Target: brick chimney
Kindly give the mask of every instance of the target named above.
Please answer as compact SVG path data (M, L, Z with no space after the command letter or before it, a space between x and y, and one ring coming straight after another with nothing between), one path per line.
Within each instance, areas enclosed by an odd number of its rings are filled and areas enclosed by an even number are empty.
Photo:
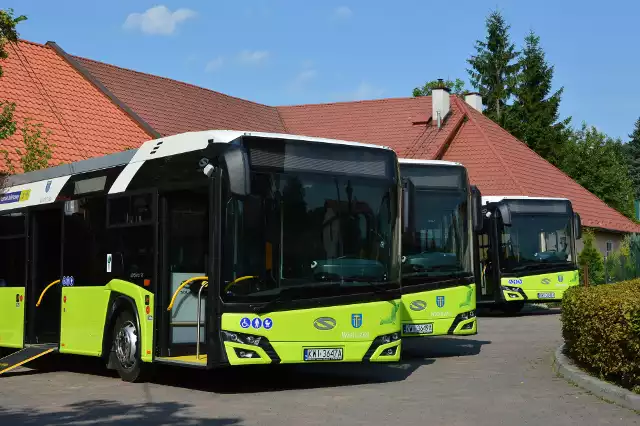
M473 108L480 112L482 112L482 98L480 94L476 92L470 92L472 93L467 93L465 96L465 102Z
M438 87L432 90L432 123L440 128L445 118L448 114L450 110L450 89L445 86L442 79L438 79L439 84Z

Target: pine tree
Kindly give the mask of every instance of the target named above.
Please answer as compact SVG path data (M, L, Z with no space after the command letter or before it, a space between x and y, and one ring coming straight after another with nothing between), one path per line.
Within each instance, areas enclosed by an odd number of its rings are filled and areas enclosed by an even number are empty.
M458 95L462 95L465 91L465 84L463 80L456 78L455 81L448 79L441 83L439 80L433 80L426 83L421 87L417 87L413 89L413 97L426 96L431 96L433 89L438 88L442 83L446 87L450 89L452 94Z
M630 218L634 217L634 189L627 162L627 157L624 153L624 147L621 141L612 139L592 126L583 125L581 129L573 132L570 140L566 148L566 153L559 167L574 180L602 200L611 207Z
M629 135L630 141L625 146L625 152L627 159L630 175L633 182L635 197L636 199L640 199L640 117L635 123L633 132Z
M558 122L558 113L563 87L558 90L550 96L554 68L546 62L544 50L540 47L540 39L535 33L530 32L525 39L525 44L519 64L519 72L514 93L514 102L510 108L508 120L505 127L513 134L544 158L554 164L558 165L569 135L567 130L571 118Z
M481 94L485 107L485 114L502 126L508 121L506 117L507 113L506 108L509 100L514 91L519 67L517 60L519 55L509 37L508 31L510 27L499 12L494 11L486 19L487 35L485 41L477 40L475 44L477 54L466 61L472 66L468 71L472 85Z

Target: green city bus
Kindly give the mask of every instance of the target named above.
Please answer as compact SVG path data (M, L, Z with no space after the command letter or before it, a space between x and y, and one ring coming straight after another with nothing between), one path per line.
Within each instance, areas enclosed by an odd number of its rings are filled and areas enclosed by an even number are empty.
M400 208L401 187L397 157L391 149L372 145L290 135L219 130L184 133L147 142L137 149L10 177L0 198L0 347L14 351L0 361L0 373L51 352L99 357L125 381L141 381L152 362L204 368L228 365L331 362L383 362L400 360Z
M477 251L478 255L480 290L478 294L478 304L484 304L509 313L518 313L526 303L559 302L569 287L579 284L576 249L576 239L581 239L581 223L579 214L574 212L569 199L519 196L487 196L482 198L484 224L481 232L477 232Z
M477 333L476 306L476 289L473 256L474 231L481 225L480 210L480 192L470 185L466 169L457 162L400 159L400 172L403 184L402 286L402 337L444 335L469 335Z

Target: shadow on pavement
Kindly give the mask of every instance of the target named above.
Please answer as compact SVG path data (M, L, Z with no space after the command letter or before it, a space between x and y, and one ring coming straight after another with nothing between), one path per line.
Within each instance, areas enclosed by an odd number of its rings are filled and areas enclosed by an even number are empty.
M483 308L482 309L478 308L476 312L478 317L498 318L505 317L521 317L536 316L559 315L561 314L561 308L550 308L546 309L540 308L527 308L526 305L521 312L513 314L514 313L506 313L502 311L497 309Z
M124 404L116 401L98 400L90 400L61 407L56 411L44 411L20 409L16 410L0 407L0 425L26 425L30 424L48 426L100 424L98 425L153 425L157 424L170 425L202 425L223 426L238 425L242 424L240 418L203 418L190 416L186 411L192 406L187 404L174 402L135 404Z
M287 390L341 387L377 383L385 383L405 380L409 376L424 363L414 363L401 362L393 364L343 364L255 366L233 367L210 371L200 371L174 367L158 366L153 383L170 386L224 394L269 392Z
M155 364L149 383L161 385L222 394L270 392L274 391L352 386L366 384L403 381L422 365L432 364L433 360L403 360L398 363L338 364L280 365L228 367L208 371L183 367L178 367ZM37 365L28 365L39 370L22 371L15 374L31 374L58 371L107 377L111 377L115 380L120 380L116 372L106 369L99 359L57 354Z
M403 358L407 359L426 358L438 358L449 357L472 356L480 353L482 346L493 343L490 341L463 337L435 336L433 337L409 339L403 340Z

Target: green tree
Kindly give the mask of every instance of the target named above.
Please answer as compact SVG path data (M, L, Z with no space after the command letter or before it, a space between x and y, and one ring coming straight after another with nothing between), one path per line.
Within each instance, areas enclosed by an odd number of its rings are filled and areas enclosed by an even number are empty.
M640 200L640 118L638 118L635 123L633 132L629 135L630 139L629 141L625 146L625 152L630 174L633 182L635 198Z
M581 129L572 132L570 141L567 145L565 154L560 166L562 170L578 183L597 196L608 205L628 217L633 219L634 207L634 189L627 165L627 161L621 141L612 139L592 126L583 125Z
M466 61L472 68L467 70L470 76L471 83L476 90L478 90L483 99L483 103L486 107L485 114L502 126L506 123L507 105L516 85L516 79L520 65L517 60L519 55L510 39L508 32L510 27L499 12L494 11L486 19L487 34L485 40L477 40L475 44L476 54Z
M554 70L553 66L547 63L544 52L540 45L540 39L535 33L531 32L525 37L525 45L519 61L519 72L514 93L514 101L509 110L508 120L505 127L512 133L540 155L555 165L559 164L570 134L569 129L570 117L558 123L559 113L558 113L563 87L550 95Z
M604 282L604 258L597 248L595 242L595 236L593 232L589 230L585 230L583 233L583 238L584 246L578 257L578 261L580 268L580 274L581 280L584 284L584 272L585 266L588 266L589 285L596 285Z
M7 9L5 10L0 10L0 60L4 60L9 56L5 48L8 43L16 43L18 40L18 35L16 28L17 24L28 19L22 15L15 18L13 9ZM3 70L0 65L0 77L3 77Z
M20 130L22 135L23 147L14 149L19 158L20 167L23 172L28 172L47 168L52 157L54 145L49 143L50 131L45 130L41 123L32 123L29 119L25 119L23 126ZM10 157L9 152L3 148L0 152L3 156L7 170L11 174L17 173L17 169Z
M9 57L6 48L9 43L16 43L18 39L18 34L16 30L17 24L27 19L25 16L14 17L14 12L11 8L6 10L0 10L0 77L4 76L4 71L1 65L1 61ZM16 125L14 120L15 104L11 102L0 100L0 140L5 139L13 135L16 130Z
M431 96L433 89L439 88L441 84L450 89L453 94L461 96L465 91L465 84L463 80L456 78L455 81L448 79L442 82L439 80L433 80L426 83L421 87L417 87L413 89L413 97L426 96Z

